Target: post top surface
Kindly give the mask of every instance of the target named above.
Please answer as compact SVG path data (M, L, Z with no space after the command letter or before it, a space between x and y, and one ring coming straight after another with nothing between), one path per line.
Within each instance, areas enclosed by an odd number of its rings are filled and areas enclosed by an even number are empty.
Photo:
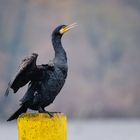
M61 118L66 118L66 115L63 113L55 113L54 112L53 117L51 117L46 113L24 113L20 115L18 119L18 120L21 119L26 119L24 118L31 119L29 118L33 119L34 118L35 119L40 118L53 119L63 117Z

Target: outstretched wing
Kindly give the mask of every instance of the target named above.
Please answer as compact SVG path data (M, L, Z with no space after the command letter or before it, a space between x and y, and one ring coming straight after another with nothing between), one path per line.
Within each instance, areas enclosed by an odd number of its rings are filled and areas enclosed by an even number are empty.
M36 70L37 66L36 67L36 62L38 55L38 54L33 53L31 56L27 57L23 60L22 61L20 66L19 69L18 73L13 80L9 82L8 87L5 94L7 96L9 92L10 89L13 89L14 94L15 93L19 90L18 89L26 85L31 79L35 70Z

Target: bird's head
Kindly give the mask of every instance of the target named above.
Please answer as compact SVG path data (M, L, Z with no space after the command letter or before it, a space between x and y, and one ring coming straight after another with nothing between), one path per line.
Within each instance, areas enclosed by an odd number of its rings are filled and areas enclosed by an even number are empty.
M55 28L55 29L52 34L52 36L60 36L61 37L65 32L69 32L68 31L78 25L76 24L78 23L72 23L74 24L66 25L61 25Z

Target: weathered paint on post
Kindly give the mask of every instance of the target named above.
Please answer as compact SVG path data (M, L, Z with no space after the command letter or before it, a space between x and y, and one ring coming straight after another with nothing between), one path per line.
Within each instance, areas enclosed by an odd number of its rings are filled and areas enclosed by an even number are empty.
M54 114L54 117L50 117L47 113L24 113L19 117L17 121L18 121L18 134L19 140L66 140L67 138L67 120L65 115L61 113Z

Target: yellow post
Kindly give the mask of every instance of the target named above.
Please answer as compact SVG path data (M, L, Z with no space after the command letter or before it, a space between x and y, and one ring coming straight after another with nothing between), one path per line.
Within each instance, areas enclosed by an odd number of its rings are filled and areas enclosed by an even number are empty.
M66 116L64 114L60 113L54 114L54 116L52 117L48 117L50 116L46 113L23 113L18 119L18 134L19 140L66 140L67 136L67 123Z

